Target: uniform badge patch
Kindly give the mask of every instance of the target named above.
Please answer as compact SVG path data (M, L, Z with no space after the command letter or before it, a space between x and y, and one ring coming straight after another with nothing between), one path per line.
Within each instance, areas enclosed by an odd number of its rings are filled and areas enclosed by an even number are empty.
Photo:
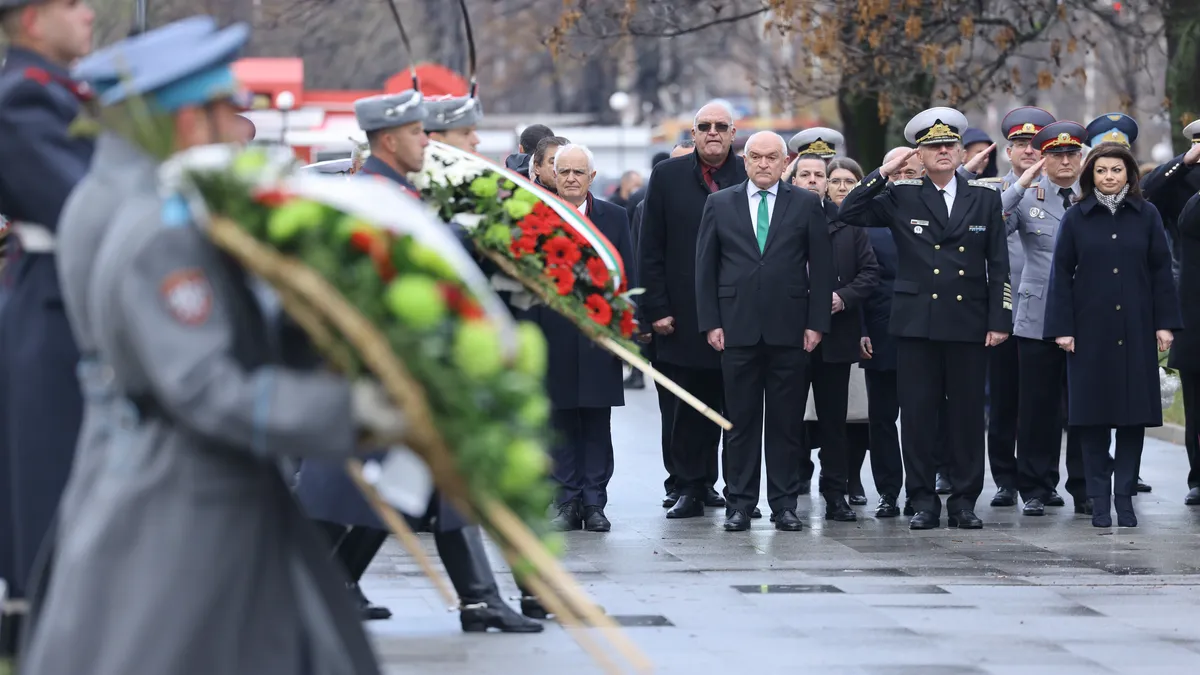
M163 281L160 291L169 314L182 324L190 326L198 326L204 324L211 314L213 302L212 288L202 270L194 267L173 273Z
M974 233L981 233L986 232L986 226L978 225L969 226L969 232Z
M1029 212L1030 218L1045 218L1045 212L1041 209L1037 207L1030 207Z

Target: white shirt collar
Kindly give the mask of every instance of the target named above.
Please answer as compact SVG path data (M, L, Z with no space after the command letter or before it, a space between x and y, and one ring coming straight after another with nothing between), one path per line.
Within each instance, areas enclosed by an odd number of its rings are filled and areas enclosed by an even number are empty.
M747 185L751 194L757 195L762 189L755 185L752 181L748 180ZM768 188L767 187L767 192L777 197L779 187L779 183L778 181Z
M952 197L955 197L957 192L957 176L953 176L950 182L943 188L938 188L935 182L934 187L940 190L944 190L946 194Z
M587 203L586 198L577 208L582 215L587 215Z

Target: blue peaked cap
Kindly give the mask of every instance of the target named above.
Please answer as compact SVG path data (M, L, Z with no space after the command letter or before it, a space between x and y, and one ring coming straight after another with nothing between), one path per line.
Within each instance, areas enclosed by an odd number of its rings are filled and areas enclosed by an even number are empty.
M1103 142L1116 142L1130 147L1137 138L1139 129L1137 122L1129 116L1123 113L1108 113L1099 116L1090 122L1086 128L1087 136L1089 140L1088 144L1093 147Z
M172 44L184 44L210 35L217 30L216 21L209 16L195 16L129 38L94 52L79 62L71 71L71 79L88 84L97 96L101 96L119 83L123 77L132 77L134 65L145 62L142 56L145 52L155 53Z
M144 96L163 110L171 112L187 106L235 96L239 88L231 66L249 38L249 25L238 23L216 32L196 33L196 28L188 28L179 34L176 23L136 37L154 41L138 49L128 45L135 37L110 47L117 51L114 57L123 77L98 96L100 104L106 106L119 104L134 96ZM160 33L169 30L173 31L165 36Z

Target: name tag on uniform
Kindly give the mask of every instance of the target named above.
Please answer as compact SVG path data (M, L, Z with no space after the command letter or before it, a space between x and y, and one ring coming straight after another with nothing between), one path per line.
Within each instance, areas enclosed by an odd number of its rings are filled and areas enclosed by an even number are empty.
M987 228L986 226L978 225L969 226L969 232L974 233L982 233L986 232Z
M924 220L912 219L909 223L914 226L912 231L916 234L923 234L923 229L929 225L929 222Z

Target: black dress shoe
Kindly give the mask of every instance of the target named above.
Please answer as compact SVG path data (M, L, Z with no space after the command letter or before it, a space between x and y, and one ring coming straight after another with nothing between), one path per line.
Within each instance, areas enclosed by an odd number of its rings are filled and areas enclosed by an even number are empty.
M704 516L704 503L699 499L690 495L683 495L679 499L666 513L667 519L679 519L699 517Z
M915 515L915 510L910 501L912 500L906 499L903 510L903 515L906 517L911 517Z
M915 513L910 522L910 529L915 530L926 530L938 528L940 524L940 518L932 512L926 511L920 511Z
M793 509L785 509L780 512L772 514L772 520L775 524L775 529L785 531L797 532L802 530L802 522L798 517Z
M1015 505L1017 495L1015 489L1004 487L1000 487L989 504L993 507L1010 507Z
M1023 515L1028 516L1045 516L1045 504L1038 498L1032 498L1025 501L1022 511Z
M521 596L520 601L521 613L530 619L545 620L549 619L551 615L535 596Z
M889 495L882 495L875 510L875 518L891 518L898 517L901 512L896 502L896 498Z
M645 388L644 374L641 370L634 369L627 378L624 379L623 383L624 389L629 389L640 390Z
M811 492L811 481L802 481L800 485L799 495L809 495Z
M1114 498L1114 506L1117 513L1117 525L1120 527L1137 527L1138 523L1131 496L1116 495Z
M730 532L736 532L745 531L750 529L750 519L744 511L733 509L727 516L724 526L725 531Z
M1111 497L1105 496L1103 497L1095 497L1089 498L1093 505L1092 522L1093 527L1102 528L1112 528L1111 505Z
M1093 511L1093 504L1091 499L1083 497L1074 497L1074 514L1092 515Z
M864 506L868 504L868 500L866 496L862 494L851 494L848 499L849 504L853 506Z
M1136 492L1141 493L1147 493L1152 492L1152 487L1141 480L1140 475L1137 479L1135 488Z
M716 508L726 506L726 499L720 494L713 487L709 487L703 499L703 506Z
M1200 505L1200 487L1195 487L1190 489L1185 498L1185 505L1193 506Z
M570 531L582 529L582 519L577 502L572 501L564 504L560 504L557 509L557 516L551 520L551 526L558 531Z
M365 621L380 620L385 620L391 618L393 614L388 608L381 606L375 605L368 600L357 583L351 582L346 585L352 595L359 610L361 620Z
M670 491L663 497L662 504L663 508L670 508L675 505L680 496L677 491Z
M602 507L596 506L586 506L583 522L585 530L591 532L609 532L611 529L611 522L607 518Z
M953 493L953 486L949 479L943 476L940 472L936 474L935 489L936 493L942 495L947 495Z
M1056 490L1052 490L1051 492L1044 501L1044 505L1048 507L1065 507L1065 501L1061 495Z
M750 517L753 519L760 519L763 517L760 508L756 506L751 510Z
M965 509L948 516L948 525L951 528L968 529L982 529L983 522L973 511Z
M464 603L460 608L460 621L463 632L487 632L490 627L506 633L540 633L545 629L542 623L517 613L496 596L472 603Z
M834 493L823 493L823 497L826 503L825 519L840 522L855 522L857 519L857 514L849 506L842 495Z

